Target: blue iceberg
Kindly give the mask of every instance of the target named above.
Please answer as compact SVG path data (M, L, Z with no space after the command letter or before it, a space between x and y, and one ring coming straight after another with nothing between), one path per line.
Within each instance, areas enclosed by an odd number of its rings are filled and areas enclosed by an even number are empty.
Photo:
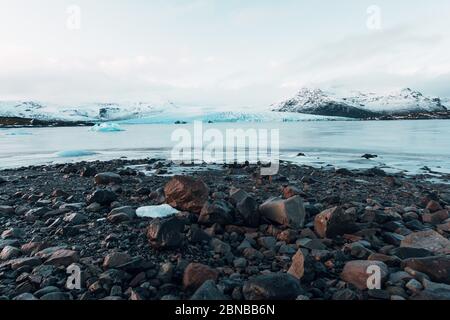
M59 152L56 154L58 157L67 158L81 157L94 155L98 154L96 152L84 150L70 150L68 151L63 151Z

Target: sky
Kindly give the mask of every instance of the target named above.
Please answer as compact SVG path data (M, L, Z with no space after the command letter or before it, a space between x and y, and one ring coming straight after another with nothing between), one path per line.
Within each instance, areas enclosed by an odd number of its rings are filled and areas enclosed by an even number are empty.
M293 95L302 87L309 87L340 90L388 91L408 87L419 90L428 95L450 97L450 0L421 1L417 0L342 0L278 0L70 0L0 0L0 100L32 100L62 103L109 102L141 101L158 103L168 101L181 105L214 106L266 106Z

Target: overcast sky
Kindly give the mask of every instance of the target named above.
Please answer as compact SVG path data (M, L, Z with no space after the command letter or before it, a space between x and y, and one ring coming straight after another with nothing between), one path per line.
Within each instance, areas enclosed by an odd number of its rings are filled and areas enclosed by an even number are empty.
M303 86L346 89L390 90L409 86L431 95L450 96L450 1L446 0L382 0L307 1L295 0L95 0L0 0L0 100L35 100L66 103L83 102L162 101L170 100L181 105L242 106L264 106L288 97Z

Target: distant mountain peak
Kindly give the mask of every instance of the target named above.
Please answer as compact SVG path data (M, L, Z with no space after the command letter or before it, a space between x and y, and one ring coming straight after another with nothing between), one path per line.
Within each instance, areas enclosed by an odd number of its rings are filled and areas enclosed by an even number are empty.
M385 94L369 92L356 91L345 93L339 93L331 91L326 91L319 89L301 88L295 96L280 103L273 106L273 111L288 112L294 112L330 116L341 116L357 118L363 118L374 117L384 115L399 115L413 113L447 111L439 98L426 97L420 92L409 88L405 88Z

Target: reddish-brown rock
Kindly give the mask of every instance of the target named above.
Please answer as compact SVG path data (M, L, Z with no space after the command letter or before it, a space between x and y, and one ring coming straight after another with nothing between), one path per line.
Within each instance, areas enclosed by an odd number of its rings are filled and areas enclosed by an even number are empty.
M304 266L305 258L303 253L302 250L298 250L298 252L294 255L292 259L292 263L290 268L287 272L296 278L299 279L303 278L305 270L304 271Z
M386 264L380 261L356 260L347 262L341 274L342 280L351 284L358 288L360 290L364 290L368 289L368 285L367 287L369 277L372 275L371 267L379 267L380 273L380 284L383 284L386 280L389 274L389 270Z
M202 286L205 281L211 280L216 281L218 277L218 272L208 266L202 264L196 263L190 263L186 268L184 272L183 281L183 285L186 290L197 290L201 286Z
M345 211L340 207L335 207L330 209L326 210L319 214L315 218L314 225L315 231L317 235L323 238L334 238L340 235L343 235L347 233L351 233L355 231L355 217L352 210Z
M261 205L259 209L261 216L273 222L296 229L302 228L304 224L306 213L303 201L300 196L295 196L291 198L286 200L276 198L272 198L267 201Z
M409 234L401 242L401 247L421 248L437 253L450 254L450 241L435 231L433 230L427 230L425 231L421 231Z
M79 254L75 251L63 249L59 250L58 250L51 255L45 262L45 264L47 264L57 266L68 266L79 261Z
M200 212L208 199L209 194L209 190L205 183L201 180L196 180L191 177L183 176L174 176L166 185L164 191L167 203L178 210L196 213L200 213Z

